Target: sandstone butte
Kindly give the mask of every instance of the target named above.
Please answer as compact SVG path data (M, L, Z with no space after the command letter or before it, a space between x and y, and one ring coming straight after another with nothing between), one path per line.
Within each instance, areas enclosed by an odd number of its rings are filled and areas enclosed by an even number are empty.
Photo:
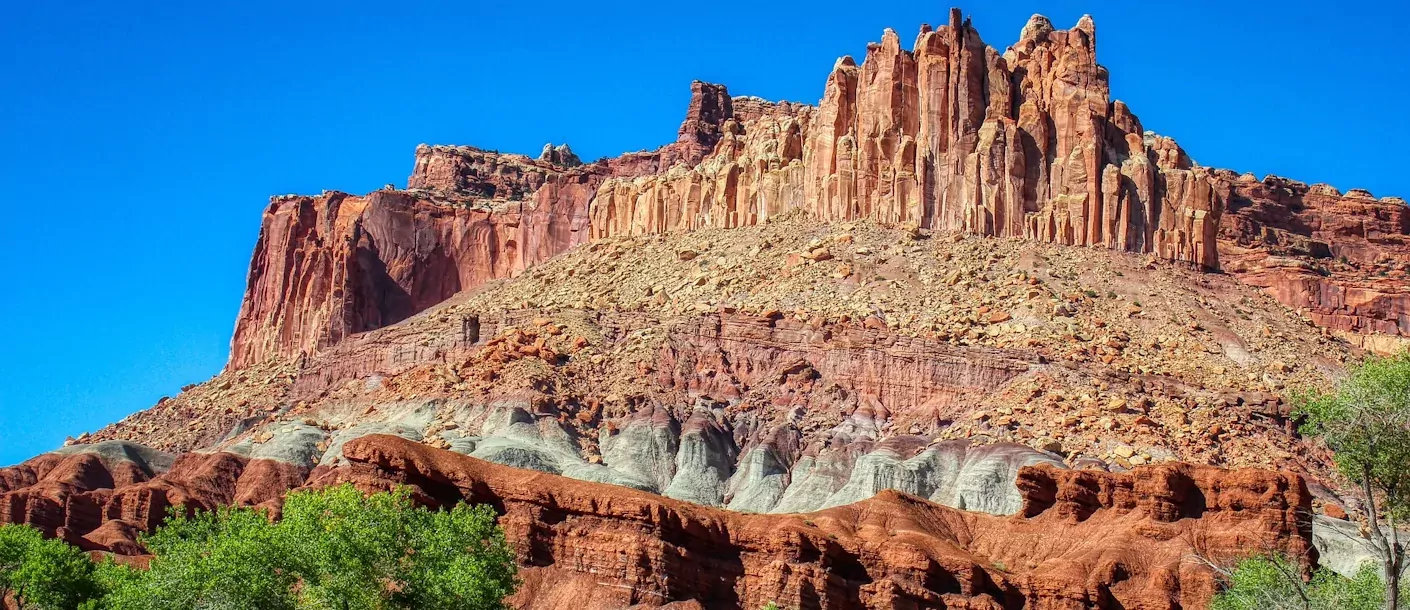
M465 147L419 146L406 190L273 197L265 212L225 372L56 451L0 471L0 522L27 523L92 551L141 556L137 535L159 524L168 507L278 506L287 490L349 481L368 491L406 483L428 506L466 500L494 505L523 565L524 586L511 601L519 608L757 608L770 601L796 608L1202 609L1217 587L1202 558L1226 562L1252 550L1276 550L1348 572L1360 558L1355 544L1330 543L1327 533L1351 531L1325 449L1296 435L1283 391L1328 380L1359 354L1397 350L1410 334L1410 220L1403 200L1198 166L1174 141L1145 130L1125 104L1112 100L1090 17L1063 31L1036 15L1004 53L986 46L958 9L944 26L923 28L909 51L889 29L860 62L838 59L816 106L731 96L724 86L697 82L675 143L584 164L566 145L547 146L537 158Z

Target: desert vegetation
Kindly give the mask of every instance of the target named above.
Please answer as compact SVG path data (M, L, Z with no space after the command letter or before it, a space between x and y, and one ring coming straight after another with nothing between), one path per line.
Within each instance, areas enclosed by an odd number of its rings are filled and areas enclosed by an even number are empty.
M415 506L405 487L368 496L349 485L289 494L278 521L262 510L228 507L188 514L178 508L159 529L141 540L153 557L145 569L106 559L95 562L78 549L24 525L0 525L0 593L19 610L81 610L310 609L327 610L421 608L492 610L506 607L503 599L517 587L514 555L496 524L495 512L487 506L458 505L438 512Z

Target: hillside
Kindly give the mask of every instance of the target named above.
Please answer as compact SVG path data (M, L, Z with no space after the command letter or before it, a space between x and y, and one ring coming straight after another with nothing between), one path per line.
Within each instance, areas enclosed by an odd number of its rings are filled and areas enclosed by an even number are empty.
M286 490L352 480L367 489L408 482L424 502L488 501L500 509L529 576L515 603L524 608L685 604L751 608L770 600L802 607L1195 608L1213 593L1213 575L1190 554L1234 558L1256 544L1353 570L1359 550L1328 547L1324 536L1345 504L1326 449L1297 435L1289 393L1334 382L1349 361L1399 349L1410 335L1410 216L1402 200L1202 167L1173 141L1149 131L1109 90L1090 18L1065 31L1035 15L1009 50L993 50L956 9L943 27L923 26L911 51L888 29L861 62L838 59L817 106L730 96L724 86L697 82L675 143L584 164L566 145L546 146L539 158L454 146L418 146L406 189L273 197L264 215L226 371L56 451L0 472L0 522L26 522L91 549L138 555L137 533L158 524L167 506L277 505ZM705 565L719 578L684 576Z

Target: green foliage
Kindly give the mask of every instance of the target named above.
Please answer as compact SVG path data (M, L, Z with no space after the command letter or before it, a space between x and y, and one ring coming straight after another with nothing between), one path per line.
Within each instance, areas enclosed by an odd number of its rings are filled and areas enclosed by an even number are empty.
M104 610L115 606L119 595L131 596L141 592L139 585L145 575L142 571L118 563L109 557L94 565L94 579L97 586L97 593L91 598L78 606L79 610ZM130 602L127 607L132 607Z
M1410 469L1404 466L1410 462L1410 351L1392 357L1370 359L1350 371L1350 375L1332 392L1300 397L1300 413L1307 419L1302 428L1304 433L1321 436L1332 450L1339 470L1352 481L1369 487L1383 495L1384 509L1401 522L1410 512Z
M1223 591L1216 596L1211 605L1211 610L1384 610L1384 586L1373 565L1368 564L1350 580L1326 569L1318 569L1309 581L1303 582L1301 569L1283 557L1274 555L1255 557L1244 560L1226 574L1227 582Z
M320 491L294 494L287 499L280 527L291 552L294 569L305 576L300 595L300 608L439 608L475 610L494 610L505 607L502 600L516 588L513 554L496 525L494 512L486 506L459 505L448 511L433 512L413 509L407 489L366 497L349 485Z
M1298 397L1298 413L1306 419L1302 429L1307 434L1321 436L1334 453L1334 459L1340 471L1359 486L1369 527L1371 545L1380 557L1385 585L1385 606L1391 610L1400 608L1400 576L1404 567L1405 550L1399 539L1398 524L1410 516L1410 445L1410 349L1392 357L1369 359L1351 370L1349 376L1332 392Z
M84 552L59 540L45 539L39 531L26 525L7 524L0 526L0 600L12 593L22 610L66 610L78 607L81 603L98 595L99 591L94 576L95 567Z
M0 597L7 590L22 591L23 610L323 610L427 608L454 610L500 610L517 585L514 558L490 507L462 505L441 512L415 507L407 489L365 496L350 485L289 494L281 520L273 522L264 511L246 508L227 508L188 515L176 509L165 524L142 541L154 556L148 570L133 569L110 560L94 563L83 553L59 540L44 540L38 531L23 526L0 526Z
M409 608L457 608L488 610L504 608L503 599L513 593L517 585L513 552L504 539L502 531L496 526L495 513L489 506L472 506L461 504L446 512L426 513L426 524L411 533L411 546L415 551L411 563L414 567L403 581L407 584L400 594Z
M233 610L256 609L278 610L295 608L295 599L291 591L298 579L286 569L288 554L265 512L227 507L213 512L198 512L190 517L175 511L165 524L154 533L143 538L143 543L154 556L149 569L137 577L121 580L121 585L109 595L108 605L112 608L138 610L216 608Z

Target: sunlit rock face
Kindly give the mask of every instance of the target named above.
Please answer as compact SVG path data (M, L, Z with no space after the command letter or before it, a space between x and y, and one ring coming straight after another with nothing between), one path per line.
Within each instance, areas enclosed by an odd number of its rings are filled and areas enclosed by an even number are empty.
M169 507L261 506L277 510L286 490L348 481L369 490L407 483L425 503L487 502L499 509L526 576L517 607L720 606L1034 608L1201 608L1214 590L1211 574L1188 561L1191 539L1217 550L1281 549L1348 573L1365 558L1365 548L1335 540L1353 526L1320 516L1309 528L1310 496L1300 476L1326 474L1331 454L1299 438L1283 389L1338 373L1358 347L1387 350L1410 334L1406 281L1410 220L1402 200L1198 167L1172 140L1147 132L1123 102L1111 100L1090 18L1065 31L1036 16L1007 51L989 48L955 11L945 26L923 29L909 51L889 29L861 60L838 59L814 105L732 96L723 85L695 82L676 140L658 149L583 163L566 144L546 144L537 158L458 146L419 146L406 189L275 197L266 211L226 372L62 449L0 471L0 522L24 522L89 549L139 555L138 534L155 526Z
M340 193L274 198L266 212L232 346L231 368L318 351L350 335L391 324L489 280L506 277L591 239L756 224L792 210L805 210L824 220L872 219L936 229L1147 253L1208 268L1219 267L1215 238L1224 201L1203 168L1196 167L1172 140L1147 133L1125 104L1110 100L1107 71L1096 63L1096 28L1086 17L1071 30L1056 30L1041 16L1030 21L1017 44L1002 53L986 46L957 9L946 26L922 29L911 51L902 48L897 34L888 29L859 65L848 56L837 61L817 106L731 96L723 85L696 82L676 141L654 151L631 153L584 164L564 145L547 147L538 158L465 147L419 146L408 188L357 196Z
M635 234L705 227L730 227L756 223L798 207L829 221L868 218L929 228L1146 252L1211 268L1218 267L1215 239L1222 203L1207 177L1170 139L1146 134L1126 105L1110 100L1107 72L1096 63L1096 28L1086 17L1072 30L1054 30L1044 17L1034 17L1015 45L1002 54L984 45L976 31L953 10L950 23L935 30L923 28L912 50L902 49L898 34L888 29L880 42L871 44L861 65L846 56L838 61L827 81L818 107L750 102L749 111L725 121L715 150L695 167L676 166L662 174L607 181L593 201L593 235Z

